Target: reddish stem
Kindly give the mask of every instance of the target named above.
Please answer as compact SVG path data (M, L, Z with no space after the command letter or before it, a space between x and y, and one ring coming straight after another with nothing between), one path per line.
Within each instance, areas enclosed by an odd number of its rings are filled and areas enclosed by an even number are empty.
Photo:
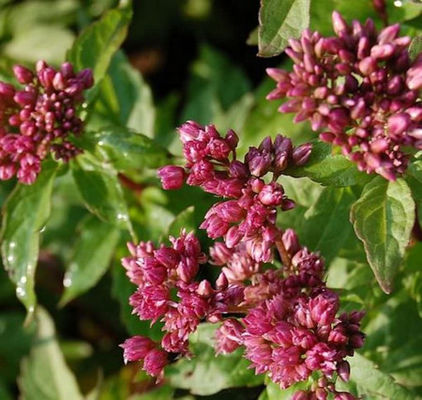
M145 189L145 185L136 182L131 179L127 176L122 173L118 173L118 177L123 186L124 186L137 194L139 194Z
M291 257L287 250L286 249L280 237L275 243L278 251L280 255L282 263L286 270L290 270L291 268Z

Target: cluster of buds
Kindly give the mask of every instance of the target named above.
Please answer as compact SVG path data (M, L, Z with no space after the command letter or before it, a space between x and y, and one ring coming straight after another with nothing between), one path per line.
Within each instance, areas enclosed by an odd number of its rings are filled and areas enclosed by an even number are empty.
M277 83L277 87L266 97L271 100L283 98L290 98L279 108L280 112L296 112L295 122L309 120L314 131L319 131L321 140L341 147L343 154L356 163L359 169L368 173L377 173L389 180L394 180L406 170L409 156L405 153L404 146L422 149L422 103L419 98L419 92L422 87L422 54L412 61L409 54L410 37L399 37L399 24L388 26L378 33L372 20L368 19L364 25L355 20L349 26L338 12L333 12L334 37L322 37L318 32L304 31L300 39L292 39L286 53L294 62L293 72L273 68L266 71Z
M182 232L179 238L170 238L172 246L155 248L152 243L129 244L131 256L122 260L130 280L139 287L130 300L135 313L142 319L162 322L165 334L160 343L155 343L146 337L136 336L126 340L123 344L125 361L141 361L145 372L162 379L164 366L181 356L190 356L188 344L190 333L194 332L201 321L220 324L216 334L216 353L229 354L240 347L257 374L266 374L283 388L319 375L318 385L312 384L309 392L298 391L292 399L326 399L330 393L338 400L350 400L355 398L351 394L336 391L335 380L337 376L346 381L349 379L350 367L345 357L352 356L355 350L363 345L364 336L360 329L360 323L363 313L356 311L339 315L339 299L336 293L327 288L323 280L324 262L320 256L301 246L294 231L289 229L284 232L278 231L276 244L282 263L282 268L266 265L251 258L243 243L231 248L218 241L210 250L210 263L220 269L220 274L214 283L207 280L198 281L199 265L207 261L194 234Z
M182 231L180 237L176 238L170 237L171 246L161 245L158 249L150 242L142 242L137 245L129 242L128 246L131 256L123 259L122 263L131 282L137 286L137 290L130 298L130 304L133 308L133 312L142 320L150 320L152 324L158 321L165 323L162 330L166 332L160 344L139 336L132 337L123 344L125 361L134 361L143 360L143 367L146 372L161 379L163 367L176 355L189 356L188 341L189 335L196 330L199 323L204 319L215 322L221 320L223 312L227 312L229 308L236 307L242 299L242 292L236 287L229 287L226 279L222 276L217 281L218 290L214 290L209 281L205 280L198 283L195 279L199 271L199 266L207 261L207 257L201 250L199 242L193 233ZM155 354L148 359L144 358L153 349ZM150 362L153 358L156 362Z
M36 73L20 65L16 65L13 69L16 78L23 88L17 88L8 83L0 82L0 180L6 180L16 176L20 182L27 184L33 183L41 170L41 162L51 151L56 159L67 161L80 152L68 139L69 135L81 133L83 126L82 122L77 113L77 108L83 101L83 92L93 85L92 71L88 69L75 73L71 64L67 62L62 65L58 71L43 61L39 61L36 65Z
M258 147L251 147L242 162L236 159L236 149L239 139L234 131L229 130L224 139L212 124L204 127L190 120L178 129L183 146L183 151L186 161L185 168L171 165L160 168L159 173L164 189L176 189L181 187L186 179L187 184L200 187L205 191L230 200L217 203L209 210L201 227L206 230L209 237L215 239L223 236L228 249L236 246L240 241L244 242L251 257L258 262L271 260L271 249L275 241L277 233L275 225L278 210L288 210L294 207L294 202L286 197L282 186L275 181L287 166L305 164L311 154L311 144L305 144L294 148L290 139L277 135L274 142L267 136ZM271 182L267 184L264 178L267 174L272 174Z

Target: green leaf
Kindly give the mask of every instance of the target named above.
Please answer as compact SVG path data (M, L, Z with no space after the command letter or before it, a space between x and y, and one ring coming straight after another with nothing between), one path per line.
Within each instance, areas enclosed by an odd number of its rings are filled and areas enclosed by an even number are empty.
M53 322L47 312L38 307L36 314L37 330L36 335L36 339L33 344L30 355L22 361L21 374L18 380L23 400L81 400L83 399L74 376L66 364L55 337L55 331Z
M418 36L414 38L413 39L409 47L409 53L412 60L414 60L421 52L422 54L422 36Z
M404 286L408 294L416 303L418 311L420 318L422 318L422 271L420 267L420 262L422 255L422 243L418 242L410 249L407 255L405 271L407 272L403 280Z
M282 175L279 179L279 181L283 187L285 192L289 198L293 199L295 202L297 204L304 207L309 208L316 202L323 191L324 187L308 178L295 178L288 176Z
M251 46L257 46L258 44L258 39L259 27L256 27L250 32L248 37L246 43L247 44Z
M387 293L391 293L395 273L402 263L406 247L409 243L411 231L415 218L415 205L409 188L403 179L399 179L395 182L390 182L378 176L365 186L360 198L351 208L351 220L358 238L363 241L368 261L382 289Z
M15 60L34 63L38 60L43 59L50 63L58 64L64 61L66 48L70 47L74 39L73 33L68 29L55 25L38 25L25 30L14 36L12 40L5 45L3 50L5 55ZM49 38L48 42L44 38Z
M330 186L343 187L366 183L371 179L368 175L358 170L355 164L350 161L342 155L332 155L330 145L318 141L314 141L311 156L306 164L302 166L287 169L284 173L295 177L308 177L313 180L320 183L325 186Z
M276 86L274 82L271 78L266 78L257 89L254 94L255 101L254 102L244 124L239 144L239 154L245 154L248 150L249 146L256 146L263 139L268 136L273 136L279 133L289 137L297 145L313 138L315 134L310 129L309 123L305 122L301 123L294 123L293 119L295 115L287 113L279 113L278 109L280 105L280 101L268 101L266 98L267 94ZM291 62L287 61L282 64L279 68L287 69L291 68Z
M252 370L248 368L248 361L242 357L242 352L238 350L228 355L224 355L216 356L214 348L214 335L216 326L208 323L199 324L198 330L190 336L190 344L192 353L196 356L190 360L183 359L172 365L166 369L166 375L171 385L177 388L188 389L192 394L205 395L210 395L227 388L247 386L249 387L259 385L263 383L263 376L254 374Z
M0 398L3 400L13 400L14 396L13 398L11 391L5 383L1 377L0 380Z
M16 4L8 9L6 24L6 29L11 35L24 34L28 35L28 29L39 26L53 26L56 28L75 23L76 15L79 5L77 0L46 1L44 0L33 0L29 2L23 2ZM47 45L44 40L40 47ZM67 47L63 47L64 52Z
M109 124L127 127L143 133L150 137L154 134L155 116L155 112L151 90L138 71L132 67L122 51L118 51L113 57L107 74L100 86L98 97L95 103L95 113L91 116L90 121L91 127L94 117L96 126L103 127L106 125L105 121L109 121Z
M75 41L72 47L67 53L67 57L68 61L72 62L76 70L80 70L86 68L92 69L95 82L97 84L103 79L108 68L113 55L119 48L127 35L128 26L132 16L131 1L125 1L118 8L107 11L101 19L88 26L79 36ZM88 99L92 96L88 95Z
M371 1L354 1L354 2L342 0L326 0L322 1L311 1L311 9L310 26L312 30L317 30L324 36L333 36L332 16L332 12L336 10L341 13L349 24L354 19L364 22L366 18L371 18L376 21L379 21L379 17L375 11Z
M144 394L136 394L130 397L128 400L172 400L174 399L174 395L175 389L168 385L163 385Z
M34 332L32 323L27 327L23 326L25 316L23 312L9 311L3 311L0 315L0 377L5 380L12 382L14 382L19 372L20 359L28 353L30 348L32 336Z
M418 159L417 159L410 164L408 168L408 173L417 180L420 185L422 182L422 160ZM417 195L422 198L422 193L418 192ZM418 188L417 188L417 189L421 190Z
M143 135L123 127L110 127L102 129L91 139L97 143L97 151L105 160L109 162L118 170L126 170L132 168L138 169L143 168L156 168L172 162L172 158L169 152L163 147L151 139Z
M177 237L179 236L182 229L186 229L187 232L196 231L196 227L195 220L194 206L190 206L183 211L177 215L169 227L168 235L172 236Z
M250 89L251 85L245 73L238 67L232 64L230 60L218 51L208 46L203 46L200 50L199 59L192 65L192 77L190 80L188 90L188 100L182 114L181 121L194 120L202 124L207 124L213 122L216 117L228 110L231 105L247 93Z
M303 234L301 240L306 246L315 251L319 251L328 263L337 255L339 250L352 231L348 219L350 207L356 199L350 188L339 188L329 187L323 191L315 204L307 210L304 216L304 225L302 229Z
M259 30L258 43L259 51L258 55L264 57L271 57L280 54L287 45L290 38L295 38L299 37L303 30L309 26L310 16L310 0L261 0L261 7L259 13Z
M84 156L79 156L76 161L71 162L71 167L74 180L88 210L103 220L123 229L127 229L132 232L131 224L126 203L122 189L115 171L105 165L100 165Z
M286 389L281 389L279 385L276 384L269 380L268 379L268 383L264 392L260 394L259 400L290 400L295 392L299 390L303 390L307 388L307 382L300 382L291 386Z
M74 249L74 253L71 259L63 282L65 289L60 302L62 306L91 288L95 285L104 274L109 266L120 235L118 230L114 226L97 219L91 215L82 222L79 227L79 237Z
M393 378L379 370L376 364L356 352L353 357L348 358L351 368L351 381L357 384L357 387L359 394L370 396L374 399L414 400L415 396L409 391L395 382Z
M386 0L387 12L390 24L397 22L403 25L405 21L413 20L422 14L422 3L418 0L400 0L400 3L387 1ZM418 27L420 28L420 22Z
M40 231L44 228L50 213L50 202L53 184L58 165L54 162L43 163L43 169L34 184L30 185L18 184L7 200L3 208L1 251L4 265L9 274L11 280L15 283L17 296L27 309L29 319L34 311L37 299L34 290L34 280L39 251Z

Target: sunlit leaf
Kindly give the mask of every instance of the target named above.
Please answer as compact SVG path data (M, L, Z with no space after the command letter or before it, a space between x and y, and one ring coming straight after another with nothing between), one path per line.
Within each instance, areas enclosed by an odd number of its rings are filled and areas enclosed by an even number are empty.
M191 335L190 343L192 352L195 356L192 360L183 359L167 368L166 372L171 385L177 388L188 389L192 394L205 395L210 395L218 392L222 389L241 386L255 386L263 383L263 376L254 374L253 370L248 369L248 361L243 358L242 354L239 349L232 354L216 356L214 346L214 333L217 326L203 323L199 326L197 331Z
M409 188L403 179L399 179L395 182L390 182L378 176L366 185L359 200L351 208L351 218L356 234L363 241L369 263L382 289L387 293L391 292L396 271L402 263L406 247L409 243L411 230L415 219L415 205Z
M33 344L29 357L23 360L19 380L19 385L23 400L81 400L83 399L74 376L66 364L55 337L55 331L54 324L48 313L39 307L36 314L37 331L36 334L36 339Z
M262 0L259 15L259 24L258 41L259 51L258 55L265 57L269 57L277 55L281 53L287 45L289 39L299 37L303 30L307 28L309 24L310 6L310 0Z
M111 168L99 164L88 157L84 158L79 157L77 161L71 162L72 172L77 187L82 197L87 208L101 219L114 225L119 228L132 230L126 202L123 193L117 174Z
M109 265L120 235L118 230L113 225L105 223L95 217L91 216L82 222L79 228L80 235L76 244L63 281L65 288L60 304L63 305L80 295L94 286L106 271Z
M48 162L43 164L43 169L34 184L30 185L19 184L11 194L3 207L2 234L1 248L3 263L16 287L16 295L25 306L28 312L28 318L34 312L36 301L34 289L34 278L38 259L40 236L40 231L44 228L50 213L50 203L53 184L58 165L54 162Z
M103 79L108 68L113 55L121 45L126 36L128 28L132 15L131 1L124 1L118 8L107 11L99 20L90 25L80 34L67 54L68 61L72 62L76 70L80 70L86 68L92 69L96 85ZM90 92L87 97L89 101L93 95L93 88Z

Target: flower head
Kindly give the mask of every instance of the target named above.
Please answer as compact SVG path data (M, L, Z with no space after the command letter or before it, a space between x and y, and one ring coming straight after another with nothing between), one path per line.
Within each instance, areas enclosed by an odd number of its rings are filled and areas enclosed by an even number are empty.
M408 157L403 147L410 146L418 149L422 149L422 104L419 99L419 92L422 87L422 55L411 61L409 54L410 37L399 37L399 25L388 26L378 33L371 19L364 24L354 21L349 25L336 10L333 14L333 26L336 36L323 38L318 32L304 31L300 39L291 39L286 53L294 62L293 72L276 69L267 69L268 74L277 82L277 87L266 97L270 100L285 98L289 99L279 108L279 112L292 112L296 114L295 122L310 120L312 129L319 132L321 140L341 147L343 154L356 163L359 169L368 173L377 173L389 180L394 180L407 169ZM381 9L383 2L374 2L375 6Z
M236 158L236 149L239 139L234 131L229 130L225 137L221 136L214 125L203 126L189 120L178 129L186 162L184 169L177 166L165 166L158 171L165 189L179 188L185 177L188 185L199 186L206 192L228 199L213 206L206 215L204 221L200 227L206 230L209 237L215 239L222 236L230 249L243 240L252 258L258 262L271 260L272 254L271 249L275 239L275 220L279 210L285 211L294 207L294 202L287 198L281 185L274 181L289 165L302 165L308 160L312 148L310 144L305 144L295 148L290 139L277 135L274 141L269 137L265 138L258 147L250 147L242 162ZM263 178L268 174L273 174L273 181L267 184Z
M0 81L0 180L6 180L16 176L21 183L30 184L34 182L41 170L41 163L51 152L57 160L67 161L82 151L74 146L69 140L70 135L78 135L82 132L83 124L77 112L80 105L83 101L83 92L93 85L92 71L88 69L75 73L71 64L66 62L57 70L42 61L38 61L35 72L17 64L13 69L16 79L24 87L18 88Z

